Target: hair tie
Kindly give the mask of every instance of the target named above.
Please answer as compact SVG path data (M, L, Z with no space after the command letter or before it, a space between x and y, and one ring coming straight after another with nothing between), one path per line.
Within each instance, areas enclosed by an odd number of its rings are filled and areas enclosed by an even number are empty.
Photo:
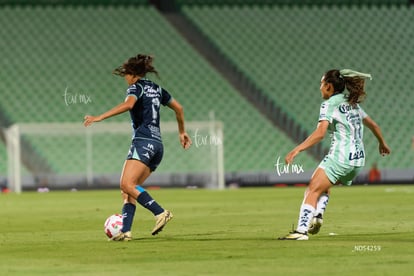
M343 69L339 71L340 75L340 77L353 77L368 78L371 80L372 80L372 78L371 74L367 73L364 73L356 71L349 69Z

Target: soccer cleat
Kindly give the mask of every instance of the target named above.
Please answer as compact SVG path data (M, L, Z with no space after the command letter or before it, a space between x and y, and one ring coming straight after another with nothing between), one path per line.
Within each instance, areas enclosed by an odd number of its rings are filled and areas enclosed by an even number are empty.
M321 227L323 223L323 219L321 214L317 214L319 215L313 217L311 221L309 226L308 233L312 234L313 235L317 234L320 230Z
M109 239L109 241L123 241L124 239L124 234L123 232L119 232L118 234Z
M152 231L152 235L154 235L158 234L173 217L173 215L170 211L166 210L164 212L156 216L156 223L154 228Z
M283 237L279 237L278 240L308 240L309 238L307 234L308 233L301 233L296 231L292 231L287 235Z
M131 231L128 231L124 233L124 241L131 241L132 240L132 236Z
M110 239L108 240L111 241L128 241L132 240L132 236L131 231L130 231L123 233L124 232L119 232L117 235Z

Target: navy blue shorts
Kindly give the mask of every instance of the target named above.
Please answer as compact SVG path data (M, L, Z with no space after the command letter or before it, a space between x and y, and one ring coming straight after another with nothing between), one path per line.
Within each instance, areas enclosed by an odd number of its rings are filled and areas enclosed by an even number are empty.
M127 158L127 160L133 159L138 160L142 162L149 167L151 171L155 171L155 170L161 162L163 155L163 144L154 140L134 138L132 142Z

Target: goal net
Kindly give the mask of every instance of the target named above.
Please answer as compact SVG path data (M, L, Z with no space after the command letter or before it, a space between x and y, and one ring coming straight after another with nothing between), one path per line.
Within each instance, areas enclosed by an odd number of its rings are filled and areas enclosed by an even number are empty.
M101 122L86 128L80 123L43 123L15 124L5 130L8 161L8 178L9 188L18 193L25 189L33 189L44 187L51 189L106 188L112 188L119 187L119 180L123 163L127 155L131 142L132 131L129 123ZM164 146L164 156L160 165L144 184L155 186L203 187L213 189L224 189L223 132L222 122L213 120L211 121L196 121L186 122L186 129L194 143L189 150L182 149L179 140L176 122L161 122L162 137Z

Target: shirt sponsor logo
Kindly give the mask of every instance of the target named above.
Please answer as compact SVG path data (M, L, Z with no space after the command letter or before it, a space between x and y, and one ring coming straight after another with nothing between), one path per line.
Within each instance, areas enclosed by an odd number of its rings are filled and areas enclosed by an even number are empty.
M161 93L159 87L155 89L151 86L149 85L145 85L144 88L144 92L146 97L154 98L155 97L159 97Z
M364 152L363 150L359 150L361 151L351 152L349 154L349 159L350 161L359 159L364 158Z
M345 114L354 108L351 108L353 107L348 104L342 104L338 107L340 112L344 114Z

